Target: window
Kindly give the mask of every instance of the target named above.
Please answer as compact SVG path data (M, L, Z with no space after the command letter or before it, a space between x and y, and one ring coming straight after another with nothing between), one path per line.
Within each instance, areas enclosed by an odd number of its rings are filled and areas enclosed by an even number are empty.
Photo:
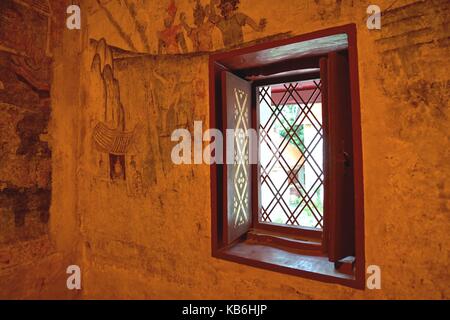
M324 194L323 185L324 180L323 165L323 127L321 97L321 78L309 80L256 87L256 108L258 115L260 164L259 169L259 184L261 188L259 218L256 222L259 227L265 225L292 227L300 227L299 232L304 228L320 231L323 227L323 198Z
M346 25L293 38L217 54L210 56L210 120L212 129L235 129L233 156L234 161L211 165L212 233L212 252L215 257L253 266L358 288L364 287L364 244L362 164L356 41L355 25ZM256 142L257 163L252 162L251 134L244 134L251 128L256 130ZM226 144L224 148L225 158L228 149Z

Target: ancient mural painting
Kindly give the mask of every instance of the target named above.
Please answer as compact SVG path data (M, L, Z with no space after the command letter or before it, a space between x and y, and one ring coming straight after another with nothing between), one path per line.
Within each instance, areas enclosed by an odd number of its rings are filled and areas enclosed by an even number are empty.
M244 43L243 32L243 27L247 25L251 27L254 31L261 32L265 29L267 22L263 17L258 24L251 18L238 10L239 0L222 0L218 3L218 7L220 10L220 14L216 14L214 6L211 6L211 12L210 21L221 31L222 35L223 43L225 47L235 46Z
M239 0L212 0L205 4L198 0L194 1L192 13L195 24L191 26L187 21L187 14L179 9L175 1L170 0L161 14L163 22L162 29L154 31L156 35L156 45L150 41L148 35L150 31L140 17L144 9L143 4L126 1L122 3L127 9L138 36L133 38L111 13L117 3L105 1L98 1L99 8L105 12L108 19L129 48L119 48L108 45L105 39L91 40L93 51L91 73L102 94L93 103L100 103L102 111L93 112L92 139L95 151L99 155L96 159L97 172L100 177L117 185L125 185L129 196L146 196L158 179L164 179L171 171L170 155L173 144L169 137L174 129L184 128L192 132L194 120L205 120L206 116L195 107L206 102L207 96L205 78L201 76L200 63L192 63L200 59L188 51L187 38L194 52L206 52L223 49L213 47L213 29L219 30L222 37L223 47L237 46L245 43L243 29L248 26L257 33L263 31L267 23L264 18L257 23L247 15L239 10ZM175 67L181 60L188 66L182 71ZM156 55L148 52L153 45L157 46ZM141 45L134 43L136 38L140 39Z
M138 134L139 122L128 124L126 109L121 99L119 82L115 76L112 50L103 39L96 44L96 48L91 67L91 72L99 81L101 88L103 102L101 107L103 116L96 124L94 128L92 137L96 149L99 153L98 162L98 166L100 173L115 183L126 182L127 189L130 195L137 196L145 196L145 190L142 177L142 173L138 168L135 143Z
M117 186L123 186L129 196L145 197L156 183L158 174L160 179L165 179L172 169L170 155L173 144L170 138L173 130L183 128L193 132L193 122L198 119L205 120L207 116L197 108L199 101L206 102L205 82L198 79L199 67L198 58L188 57L184 58L190 67L183 70L174 68L175 61L179 61L180 57L146 55L136 54L109 46L103 38L99 41L93 41L93 55L91 67L91 80L90 87L96 87L100 94L90 99L92 138L94 149L97 175L104 181L108 181Z
M173 54L186 53L187 49L185 40L183 32L180 24L175 24L175 22L177 11L174 1L172 1L169 6L167 10L167 15L164 19L164 29L157 32L158 42L158 54L166 53L167 54Z
M156 3L126 0L119 1L97 0L91 10L94 15L100 11L105 19L115 30L125 45L124 49L136 52L155 54L184 54L192 52L210 52L243 45L261 37L259 34L266 30L267 20L263 18L257 20L240 9L241 0L193 0L189 2L189 6L180 8L181 1L171 0ZM246 31L251 31L251 39L246 39ZM120 16L113 13L118 11L126 12Z
M209 4L203 6L200 0L196 0L193 12L194 26L188 26L186 15L183 11L179 18L179 23L175 24L177 12L177 8L174 1L171 1L167 11L167 16L164 20L165 30L158 32L159 45L158 46L158 53L164 53L163 48L165 49L165 53L172 54L183 53L187 52L184 35L181 29L184 29L188 37L192 41L193 52L206 52L213 51L213 46L212 33L214 28L218 28L221 32L223 45L225 47L233 47L244 43L243 28L247 25L257 32L261 32L265 29L267 22L264 18L260 20L258 25L251 17L239 11L239 0L211 0Z
M47 0L35 1L25 1L5 0L0 2L0 214L0 243L10 243L37 238L47 233L51 196L51 151L48 141L48 127L51 109L50 100L50 81L51 59L49 55L50 20L51 8ZM27 21L34 21L28 25Z
M195 27L189 27L186 22L186 17L184 13L180 16L180 20L188 35L192 42L194 51L210 51L213 49L212 32L215 27L220 30L224 47L231 47L239 45L244 42L243 27L247 25L257 32L261 32L265 29L267 22L263 17L258 24L249 16L239 11L239 0L217 1L213 1L208 5L202 6L199 0L198 0L193 11L194 23Z

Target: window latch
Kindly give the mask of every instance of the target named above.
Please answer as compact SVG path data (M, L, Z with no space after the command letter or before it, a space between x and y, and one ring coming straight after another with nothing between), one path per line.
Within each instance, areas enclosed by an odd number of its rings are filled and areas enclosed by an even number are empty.
M351 160L350 156L347 152L343 151L344 162L344 166L346 167L350 167L351 165Z

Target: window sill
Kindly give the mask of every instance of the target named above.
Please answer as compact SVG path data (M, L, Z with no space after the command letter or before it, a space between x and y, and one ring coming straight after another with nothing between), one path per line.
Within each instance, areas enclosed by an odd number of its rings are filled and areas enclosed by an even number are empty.
M361 288L360 281L357 281L355 276L341 273L336 270L333 262L330 262L326 256L318 255L309 255L296 252L287 248L280 248L265 244L257 243L247 240L236 243L230 246L219 250L213 254L214 257L242 264L301 277L324 282L341 284L347 286L357 288Z

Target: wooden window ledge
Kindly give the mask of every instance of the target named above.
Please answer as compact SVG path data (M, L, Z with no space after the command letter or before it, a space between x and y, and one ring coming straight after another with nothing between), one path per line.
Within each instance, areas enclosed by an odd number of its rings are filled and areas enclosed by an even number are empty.
M299 250L293 250L289 248L282 248L263 243L257 243L251 239L246 239L225 248L223 248L216 252L214 256L218 258L255 267L262 268L315 280L323 281L331 283L336 283L352 287L358 287L354 276L336 271L334 263L329 261L328 257L320 255L310 255L299 253Z

